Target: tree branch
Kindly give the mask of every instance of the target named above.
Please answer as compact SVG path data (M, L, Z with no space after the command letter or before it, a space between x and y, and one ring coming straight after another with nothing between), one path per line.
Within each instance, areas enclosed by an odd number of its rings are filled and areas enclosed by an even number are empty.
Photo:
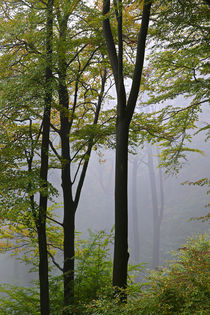
M63 272L63 268L61 267L60 266L55 260L54 257L50 252L51 251L47 251L47 252L51 259L54 265L62 272Z
M111 64L116 85L118 85L118 59L114 41L111 29L109 17L106 17L103 21L103 31L106 43L109 56ZM110 12L110 0L103 0L103 16L105 16L109 14Z
M144 58L145 53L146 39L148 30L150 14L151 4L152 6L152 2L151 0L149 1L145 1L144 4L143 10L142 21L138 37L137 53L135 67L132 82L132 84L127 104L127 109L129 122L131 121L132 117L135 107L138 96L141 80L143 68Z
M60 222L48 216L46 216L46 218L59 225L63 227L63 223Z

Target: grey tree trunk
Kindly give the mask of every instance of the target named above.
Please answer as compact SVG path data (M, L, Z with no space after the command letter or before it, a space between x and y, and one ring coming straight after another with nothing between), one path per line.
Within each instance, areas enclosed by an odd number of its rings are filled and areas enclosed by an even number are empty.
M134 258L135 264L138 264L140 261L140 239L138 223L138 209L141 207L137 205L137 188L138 184L137 183L137 179L138 161L136 157L135 157L132 163L132 207L133 225L133 229L134 249Z
M148 157L148 167L149 177L151 192L152 203L153 215L153 241L152 262L152 267L156 269L159 265L160 239L160 231L161 223L163 215L164 204L163 189L163 181L162 176L161 169L159 170L160 198L160 204L159 206L158 197L156 179L154 168L153 157L153 153L151 145L147 145Z

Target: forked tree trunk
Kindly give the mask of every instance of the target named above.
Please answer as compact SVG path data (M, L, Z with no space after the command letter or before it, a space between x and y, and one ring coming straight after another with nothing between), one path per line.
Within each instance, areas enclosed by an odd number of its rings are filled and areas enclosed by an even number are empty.
M117 35L117 39L118 53L116 50L114 39L111 28L109 15L110 11L110 0L103 0L103 14L105 17L103 21L103 30L105 38L110 61L113 72L117 95L117 115L116 138L116 166L115 179L115 233L113 279L113 285L119 288L126 288L127 284L127 270L129 254L128 253L128 217L127 186L128 154L128 147L129 127L135 108L138 96L144 61L145 47L150 15L150 10L152 1L145 1L144 3L141 27L138 36L137 53L131 88L128 100L126 100L126 95L124 83L123 64L123 18L122 14L123 10L123 0L113 1L117 20L117 26L118 30ZM126 295L122 294L122 300L126 300Z
M62 169L61 173L63 194L64 214L63 222L64 236L64 261L63 268L64 290L64 301L63 299L64 309L63 314L68 315L73 313L68 310L68 306L72 305L74 301L74 262L75 248L74 244L75 238L75 214L77 209L89 162L89 158L94 144L93 138L90 139L83 163L81 172L76 189L75 196L73 196L73 185L71 177L71 164L72 162L70 152L70 135L74 117L74 113L77 106L77 97L78 93L79 77L85 70L94 54L92 53L87 63L78 75L75 84L75 88L74 101L71 110L71 118L69 118L69 96L66 81L67 73L66 50L65 51L66 43L66 38L67 26L69 15L67 14L62 17L58 16L60 31L60 40L58 53L59 75L59 91L60 117L61 126L59 134L61 139L61 157ZM98 97L98 102L94 118L93 125L97 124L102 103L107 75L106 70L104 70L104 74L102 80L101 91Z

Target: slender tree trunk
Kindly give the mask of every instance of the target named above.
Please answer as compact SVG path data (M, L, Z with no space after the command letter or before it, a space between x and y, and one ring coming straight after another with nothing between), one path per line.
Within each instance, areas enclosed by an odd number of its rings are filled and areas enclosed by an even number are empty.
M74 300L74 258L75 252L74 248L75 248L74 244L75 240L75 206L73 202L70 197L70 192L68 186L64 186L63 192L64 194L64 223L63 221L64 227L64 264L63 268L64 280L64 307L68 306L73 304ZM71 312L64 310L64 314L71 314Z
M39 271L40 291L40 310L42 315L46 314L50 314L49 295L49 291L48 270L48 265L47 246L46 233L45 222L41 222L43 223L39 223L38 235L39 249Z
M163 212L163 191L162 182L162 178L160 175L160 208L158 205L158 199L157 192L156 179L154 170L154 166L152 152L152 148L149 144L148 147L148 169L150 182L151 194L152 198L153 220L153 242L152 267L156 269L159 265L160 240L160 230Z
M61 108L60 114L61 126L60 130L61 144L61 150L62 168L61 173L63 194L64 212L63 226L64 230L64 263L63 267L64 287L64 307L70 306L73 302L74 294L74 283L73 285L74 277L74 242L75 220L75 205L73 200L72 191L72 186L70 168L71 168L70 151L70 143L69 138L70 126L69 119L67 113L69 109L69 98L68 91L66 85L66 71L65 60L62 52L60 52L62 57L61 59L59 73L59 101ZM70 314L68 310L64 310L64 314Z
M63 196L64 210L63 229L64 227L64 264L63 268L64 282L64 307L71 305L73 303L74 293L74 283L73 285L74 277L74 242L75 220L75 205L73 200L72 191L72 185L70 171L70 167L71 163L70 158L69 128L69 122L68 118L66 114L66 110L68 110L69 104L68 92L66 86L61 83L60 86L59 93L60 105L62 105L61 116L61 128L60 132L62 153L61 155L62 159L62 172L61 170ZM67 311L64 311L64 314L71 314Z
M53 27L53 0L48 0L46 12L47 12L46 35L46 58L45 89L45 106L43 120L42 142L41 149L41 158L40 177L42 182L41 187L39 207L39 213L37 225L38 232L39 252L39 270L40 292L40 307L41 315L46 315L50 314L49 290L48 273L48 258L47 249L46 226L47 203L48 199L47 187L48 167L49 138L50 128L50 117L52 97L52 89L51 85L52 81L52 49Z
M159 217L157 217L157 221L155 223L153 220L153 245L152 262L152 268L154 269L158 267L159 266L159 262L160 246L160 226Z
M134 247L134 258L135 264L139 264L140 258L140 239L138 225L138 220L137 201L137 175L138 165L137 158L135 158L133 162L132 169L132 206L133 224L133 229Z
M63 224L64 232L64 264L63 268L64 280L64 306L71 305L73 303L74 291L74 286L73 282L74 278L74 242L75 220L75 206L73 201L72 192L72 186L70 174L70 148L68 131L68 127L69 123L64 116L61 120L61 135L62 157L63 161L62 170L62 186L63 192L64 214ZM65 314L69 314L66 310Z

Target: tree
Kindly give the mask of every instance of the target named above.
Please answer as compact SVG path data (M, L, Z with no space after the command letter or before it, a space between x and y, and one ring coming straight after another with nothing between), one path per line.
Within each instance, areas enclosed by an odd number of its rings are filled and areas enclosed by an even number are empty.
M22 185L22 197L25 190L26 194L26 203L24 209L31 211L33 223L28 222L29 229L35 225L38 236L39 253L40 304L41 314L49 314L48 256L47 251L46 226L47 202L49 194L49 189L47 181L48 170L49 150L50 118L52 95L52 51L53 7L53 1L49 0L46 5L39 3L36 9L31 1L24 3L18 1L9 7L2 0L3 23L2 27L7 29L1 38L1 42L4 53L1 60L6 73L1 76L1 82L3 89L3 99L1 111L5 124L11 126L11 120L13 120L14 132L19 131L19 140L12 140L15 148L21 147L21 151L13 154L14 163L12 167L14 167L19 180L25 176L26 180ZM39 178L36 183L39 186L34 190L34 183L32 183L33 163L35 152L40 138L42 139L40 145L41 154L39 174ZM37 25L42 24L41 19L40 9L42 9L44 18L46 18L46 24L44 25L45 35L42 31L41 36L45 43L45 50L38 51L37 47L41 48L38 40L34 46L32 34L37 33ZM11 89L15 82L19 86L20 90L16 89L14 93L9 96L5 88L6 83ZM33 124L34 119L42 122L37 134ZM35 192L40 194L39 206L37 206L34 200L34 196ZM36 113L38 101L41 101L41 114L43 111L43 116ZM23 169L25 165L22 165L22 169L17 164L18 159L22 164L25 159L28 173ZM20 187L13 187L10 180L10 189L17 193ZM2 148L3 154L10 145L6 142ZM28 30L23 29L24 21L28 26ZM40 85L43 96L37 92ZM36 70L32 76L31 73L33 65ZM36 76L40 70L39 79ZM33 55L42 55L42 58ZM30 93L34 99L30 99ZM21 218L21 213L17 215ZM13 106L10 105L13 100Z
M132 224L133 232L134 252L134 260L135 264L138 264L140 260L140 255L141 251L140 246L140 234L139 230L138 225L139 220L138 209L140 209L141 205L138 205L137 198L138 194L139 196L137 181L137 176L140 163L140 162L137 156L134 156L131 163L132 165L132 183L131 187L132 213L133 222Z
M118 53L117 53L110 22L110 0L103 0L103 13L104 17L103 24L103 30L114 77L115 84L117 95L117 112L116 135L116 153L115 188L115 232L114 255L113 280L113 285L120 288L126 288L127 282L127 269L129 256L128 251L128 226L127 191L127 177L128 155L128 149L129 127L135 108L138 96L143 67L146 40L150 16L151 1L146 1L143 6L142 20L137 43L137 47L135 67L133 74L131 89L127 100L124 82L125 77L123 71L123 3L121 0L113 2L117 21L117 39Z
M41 314L46 315L50 314L49 288L48 273L48 255L47 244L46 227L47 205L48 198L47 185L48 171L49 157L50 117L51 113L52 93L52 81L53 77L52 72L52 58L53 28L53 0L48 0L46 7L46 51L45 56L46 60L45 81L45 104L43 117L42 124L42 140L41 149L40 172L40 179L43 183L41 187L40 193L39 210L37 225L39 248L39 270L40 292L40 304Z
M75 238L75 215L78 205L87 170L92 149L100 135L97 135L97 125L99 121L99 116L104 98L105 92L105 86L108 76L103 60L103 55L100 50L101 43L100 38L100 33L91 26L83 25L81 21L77 21L74 27L74 31L70 32L70 28L68 24L69 18L77 14L77 11L83 10L83 7L74 6L74 10L69 10L69 7L64 7L57 5L56 10L57 19L59 34L57 41L57 51L58 91L59 103L58 110L60 118L60 128L57 126L56 128L61 140L61 154L58 150L56 155L59 159L61 168L62 187L63 193L64 215L62 226L64 231L64 264L62 269L64 278L64 313L69 314L68 307L73 303L74 295L74 268ZM73 172L73 164L77 160L76 173ZM70 58L69 57L68 47L72 47ZM92 46L89 36L96 43ZM101 67L96 66L99 59L101 63ZM90 14L94 14L90 9L87 15ZM76 34L80 28L79 35ZM52 146L54 152L57 151Z
M160 167L159 170L159 179L160 199L158 202L157 183L157 182L154 170L153 156L153 151L151 145L147 145L148 160L147 162L149 177L151 193L152 202L153 218L153 241L152 262L152 267L156 269L159 265L159 261L160 241L160 228L163 216L164 206L164 195L163 186L162 171Z

